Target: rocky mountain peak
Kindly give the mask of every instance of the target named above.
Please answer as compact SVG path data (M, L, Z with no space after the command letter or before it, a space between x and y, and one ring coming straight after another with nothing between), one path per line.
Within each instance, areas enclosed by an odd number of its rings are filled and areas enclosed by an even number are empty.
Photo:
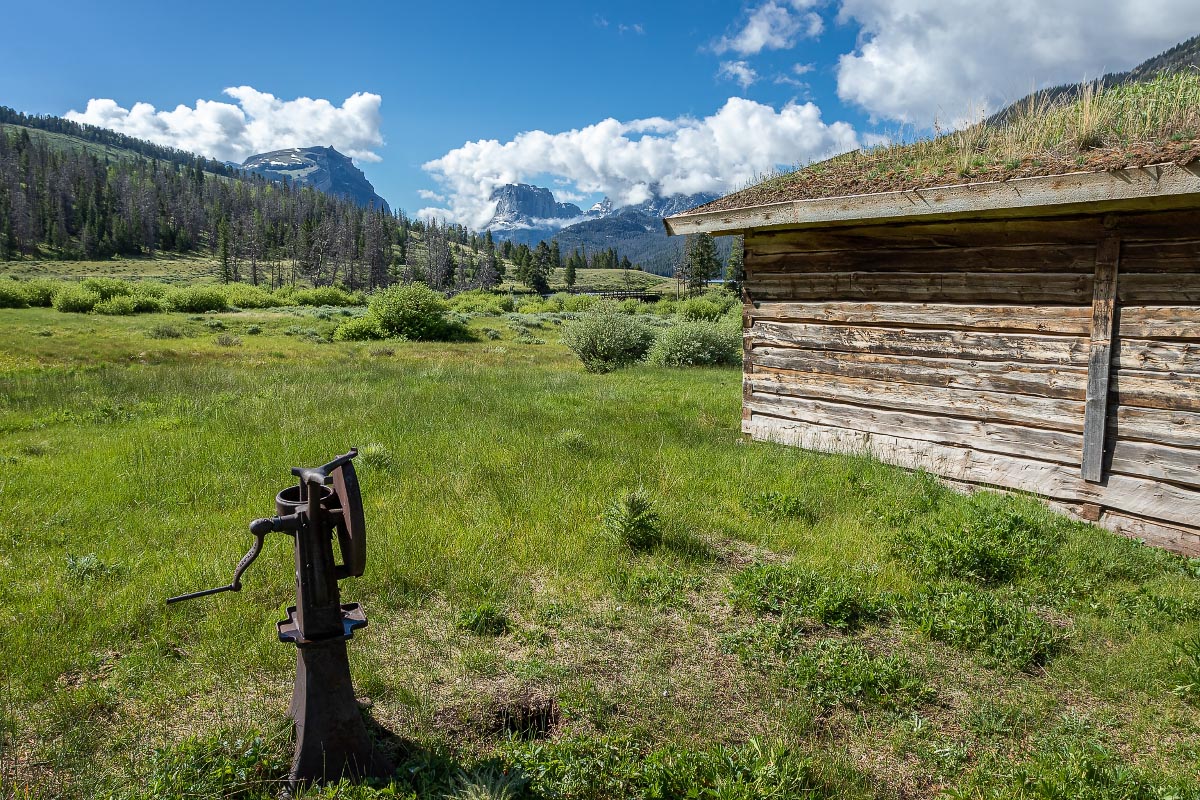
M387 202L375 192L374 188L363 172L354 165L352 159L329 146L319 147L282 149L252 156L240 165L241 169L259 174L273 180L287 180L297 185L311 187L324 193L349 198L365 208L370 205L390 212Z

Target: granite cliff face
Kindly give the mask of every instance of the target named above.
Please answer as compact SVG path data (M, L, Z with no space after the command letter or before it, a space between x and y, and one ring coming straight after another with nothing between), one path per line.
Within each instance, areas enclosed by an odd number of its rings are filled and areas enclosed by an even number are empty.
M554 225L554 221L574 219L584 217L581 209L574 204L557 202L549 189L525 184L507 184L493 191L491 199L498 204L489 229L494 231L539 228L553 229L562 225Z
M331 147L311 147L283 149L253 156L241 163L241 169L259 174L273 180L288 180L298 185L309 186L324 193L349 198L365 208L370 205L391 212L387 202L378 195L362 171L355 167L350 158Z

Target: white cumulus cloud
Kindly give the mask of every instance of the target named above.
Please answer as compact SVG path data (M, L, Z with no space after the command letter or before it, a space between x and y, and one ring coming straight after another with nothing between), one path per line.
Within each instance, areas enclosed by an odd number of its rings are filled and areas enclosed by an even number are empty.
M624 122L609 118L583 128L556 133L537 130L519 134L510 141L486 140L468 142L423 166L443 186L449 199L447 207L422 209L420 216L447 218L477 229L489 224L497 204L489 199L494 189L505 184L527 182L548 174L568 182L576 192L606 194L619 206L640 203L657 194L665 196L703 192L724 193L738 189L756 176L782 166L823 158L860 146L854 127L844 122L825 123L817 105L790 103L779 109L735 96L709 117L651 118Z
M251 155L283 148L328 145L360 161L380 161L375 149L383 144L380 113L381 95L359 92L347 97L339 107L325 99L302 97L285 101L248 86L226 88L223 93L237 102L197 100L194 107L181 104L173 110L158 110L151 104L139 102L128 108L121 107L115 100L95 98L89 100L84 112L70 111L64 116L74 121L107 128L138 138L220 159L240 162Z
M860 47L840 58L838 69L838 94L843 100L860 105L875 117L929 126L936 118L949 123L961 123L978 111L993 111L1039 87L1089 79L1110 71L1125 70L1200 30L1200 1L1187 0L1006 0L997 3L974 0L842 0L838 21L861 24Z
M816 37L823 31L824 25L821 15L809 10L817 0L788 0L784 2L769 1L753 9L742 27L736 33L722 37L712 47L718 53L733 51L743 56L755 55L765 50L791 48L799 36Z
M720 62L717 76L736 81L744 90L758 80L758 74L745 60Z

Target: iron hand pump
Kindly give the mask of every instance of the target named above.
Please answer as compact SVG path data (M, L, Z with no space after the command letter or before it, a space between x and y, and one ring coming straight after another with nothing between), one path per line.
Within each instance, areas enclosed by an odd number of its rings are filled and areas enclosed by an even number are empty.
M343 778L388 777L393 767L373 746L356 703L347 656L346 641L368 623L360 603L341 603L338 580L361 576L365 567L365 529L361 495L352 460L358 453L355 449L318 468L291 468L299 483L279 492L275 500L277 516L252 521L250 531L257 540L237 566L232 583L225 586L170 598L168 604L226 591L241 591L241 577L260 552L267 533L280 532L294 536L296 587L296 604L288 608L288 618L277 624L279 640L297 646L297 670L289 713L296 725L296 745L290 776L291 788ZM332 542L336 534L343 563L336 563Z

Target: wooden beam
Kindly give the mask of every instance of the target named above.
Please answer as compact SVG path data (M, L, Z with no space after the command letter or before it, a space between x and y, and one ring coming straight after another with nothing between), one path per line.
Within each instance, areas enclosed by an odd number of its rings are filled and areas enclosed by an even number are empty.
M1096 269L1093 284L1093 311L1085 408L1082 477L1087 481L1095 483L1102 481L1109 385L1118 267L1120 256L1120 237L1113 235L1100 239L1096 254Z

